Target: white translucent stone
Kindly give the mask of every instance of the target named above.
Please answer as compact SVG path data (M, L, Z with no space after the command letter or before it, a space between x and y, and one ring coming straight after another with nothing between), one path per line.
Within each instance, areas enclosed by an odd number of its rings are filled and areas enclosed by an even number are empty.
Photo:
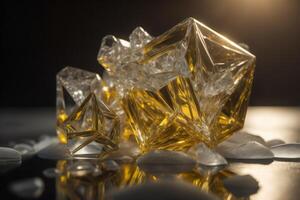
M107 70L109 73L113 73L117 71L117 67L126 63L126 57L128 57L128 50L130 47L130 43L124 40L120 39L117 38L111 35L106 35L102 40L101 46L97 56L98 60L101 58L101 62L108 66Z
M216 150L222 155L227 158L234 159L272 159L274 156L270 149L260 143L259 143L255 141L250 141L246 143L242 144L238 144L225 141L219 145L218 145Z
M266 145L269 147L271 147L276 146L281 144L285 144L286 143L282 140L278 139L274 139L272 140L266 141Z
M56 76L56 93L57 91L56 100L56 109L57 119L60 120L61 116L69 116L73 112L76 107L80 106L87 96L92 92L96 94L100 93L101 79L98 74L94 73L84 70L76 68L70 67L68 66L59 71Z
M71 159L71 156L69 151L66 145L62 144L57 141L56 143L50 145L45 148L40 150L37 155L41 158L48 159L58 160Z
M107 171L118 171L120 168L119 164L113 160L106 160L101 163L101 164L104 170Z
M11 148L4 147L0 147L0 165L7 165L17 163L15 164L20 164L22 159L21 154L21 153Z
M99 75L88 71L68 66L68 67L63 68L57 75L57 81L58 87L63 87L68 93L70 95L77 105L80 105L89 94L96 89L98 89L101 79ZM64 94L59 94L58 97L62 96L62 98ZM57 91L61 93L61 89Z
M149 43L152 39L152 37L141 27L137 27L131 34L129 37L130 44L132 48L140 48L144 46L145 44Z
M228 164L225 158L218 153L216 151L209 148L205 145L206 144L201 143L194 146L189 149L188 154L192 156L198 163L203 165L210 166L226 165Z
M137 159L137 160L138 165L154 165L158 164L169 165L195 165L196 163L196 161L191 158L187 155L185 153L172 151L164 150L156 150L145 154Z
M271 150L273 153L275 158L290 159L300 159L300 143L292 143L288 144L282 144L275 146L272 147Z
M23 198L27 198L31 199L33 198L37 198L41 196L44 190L45 186L43 180L40 178L29 178L31 179L26 179L17 181L10 184L9 188L11 192L15 194L17 196Z
M226 178L223 182L224 186L226 189L237 197L247 197L257 192L259 188L258 182L252 176L248 175L243 175L245 176L233 176Z
M225 141L239 144L243 144L251 141L254 141L264 145L266 145L266 144L265 140L261 137L247 132L245 131L240 131L235 133Z

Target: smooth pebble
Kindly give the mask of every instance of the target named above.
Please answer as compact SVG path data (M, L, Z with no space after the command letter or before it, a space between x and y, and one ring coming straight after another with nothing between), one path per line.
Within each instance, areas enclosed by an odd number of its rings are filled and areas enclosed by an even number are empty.
M290 159L300 159L300 143L291 143L287 144L283 144L277 145L272 147L271 150L273 153L275 158Z
M214 150L207 147L205 144L201 143L199 144L198 144L189 149L188 154L192 156L198 163L203 165L210 166L226 165L228 164L225 158L218 153Z
M224 180L223 181L224 186L228 191L232 193L237 197L247 197L257 192L259 188L258 182L250 175L245 175L241 176L235 176L229 177Z

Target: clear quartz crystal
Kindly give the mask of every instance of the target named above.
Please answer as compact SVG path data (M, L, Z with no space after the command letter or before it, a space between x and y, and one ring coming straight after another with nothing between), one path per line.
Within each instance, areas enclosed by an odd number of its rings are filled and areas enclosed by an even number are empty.
M62 143L66 143L73 156L96 157L117 148L120 130L120 120L116 113L104 103L109 103L108 98L104 98L107 85L103 85L105 84L98 74L75 68L70 67L66 67L57 74L57 133L59 138Z
M99 90L101 79L99 75L88 71L75 68L69 66L64 68L58 73L56 77L57 85L57 97L56 101L57 109L57 119L59 123L65 120L77 106L79 106L91 92L97 93Z

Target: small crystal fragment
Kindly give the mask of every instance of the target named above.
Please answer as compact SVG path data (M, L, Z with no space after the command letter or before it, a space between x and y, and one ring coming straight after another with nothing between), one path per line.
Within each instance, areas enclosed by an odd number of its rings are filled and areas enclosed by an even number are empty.
M73 156L92 157L98 157L108 152L116 149L120 133L120 120L116 113L109 108L101 99L103 90L101 79L97 74L83 70L69 67L66 67L58 73L57 78L58 95L57 96L58 101L57 106L57 131L60 141L67 144ZM67 92L66 93L75 103L70 111L67 111L63 90L64 88Z
M17 181L12 183L9 187L10 191L17 196L23 198L37 198L41 196L44 190L44 183L42 179L40 178L29 178L31 179L26 179Z
M21 153L11 148L4 147L0 147L0 165L4 165L13 164L15 163L20 164L22 160Z
M280 144L272 147L271 150L273 153L275 158L288 159L300 159L300 143L291 143L289 144Z
M245 176L232 176L227 178L223 181L224 185L225 188L232 193L237 197L248 197L253 194L257 192L259 188L258 183L252 176L248 175L243 175Z
M65 67L58 73L56 77L57 85L57 123L61 123L70 115L72 111L84 101L89 94L93 92L97 93L99 88L101 79L100 76L94 73L79 69L71 67Z
M130 45L131 48L140 48L144 46L148 43L153 39L142 27L139 27L135 28L129 37Z
M263 145L255 141L250 141L246 143L242 144L237 144L225 141L219 145L218 144L217 150L220 154L227 158L234 159L273 159L274 156L270 149Z
M278 145L284 144L286 143L282 140L278 139L274 139L272 140L266 141L266 145L269 147L277 146Z
M201 143L194 146L189 149L188 154L192 156L197 162L203 165L210 166L226 165L228 164L225 158L215 151L211 149L208 148L205 144Z

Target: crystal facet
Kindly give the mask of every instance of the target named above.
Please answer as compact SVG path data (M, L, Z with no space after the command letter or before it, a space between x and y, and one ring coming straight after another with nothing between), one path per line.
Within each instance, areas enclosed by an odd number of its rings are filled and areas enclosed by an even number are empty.
M117 148L120 129L120 120L116 113L109 108L101 99L101 94L103 87L101 87L101 79L97 74L74 68L66 67L57 76L58 81L57 86L58 95L57 112L57 130L60 140L68 145L68 146L73 156L97 156ZM63 98L64 94L64 88L75 104L69 112L66 106L66 100Z
M66 120L69 115L73 112L75 108L80 106L88 95L92 92L98 92L100 85L101 80L100 76L94 73L83 70L77 68L69 67L69 66L64 68L58 73L56 77L57 85L57 91L56 89L57 95L56 103L57 127ZM63 133L58 127L57 131L59 138L61 142L66 143L67 139Z
M153 149L161 149L184 150L198 142L203 142L210 146L214 146L225 139L235 131L241 129L243 125L252 84L255 65L255 57L246 50L193 18L189 18L154 39L141 28L134 29L129 42L112 36L104 37L98 56L98 60L111 76L117 90L123 101L123 107L128 117L137 140L144 152Z

